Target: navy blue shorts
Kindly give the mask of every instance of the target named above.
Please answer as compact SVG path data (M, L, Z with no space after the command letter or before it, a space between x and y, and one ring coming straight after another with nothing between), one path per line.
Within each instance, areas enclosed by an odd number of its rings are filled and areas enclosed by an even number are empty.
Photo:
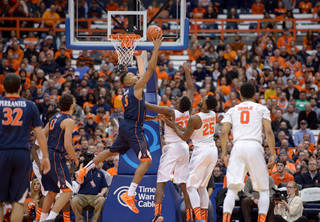
M30 186L29 179L30 167L31 163L30 158L30 152L26 149L8 149L6 150L0 150L0 180L1 178L0 187L0 203L5 201L11 203L16 202L20 203L24 203L27 194Z
M61 153L55 152L51 150L49 150L49 157L51 168L48 174L42 175L42 183L44 187L44 190L49 191L51 191L55 193L59 193L61 189L64 192L71 192L72 190L72 183L70 173L67 165L66 162L65 156Z
M151 156L150 154L148 145L144 135L144 129L135 121L134 121L125 120L120 123L119 129L119 133L117 138L110 149L111 152L117 152L122 155L124 155L131 147L135 153L140 160L141 161L149 161L151 160Z

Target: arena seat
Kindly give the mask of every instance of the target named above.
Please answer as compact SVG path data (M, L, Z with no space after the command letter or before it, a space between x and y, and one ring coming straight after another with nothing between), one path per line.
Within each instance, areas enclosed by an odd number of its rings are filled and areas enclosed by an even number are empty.
M296 13L298 14L293 14L293 17L299 19L308 19L311 18L309 19L313 18L313 14L309 13L311 14L304 14Z

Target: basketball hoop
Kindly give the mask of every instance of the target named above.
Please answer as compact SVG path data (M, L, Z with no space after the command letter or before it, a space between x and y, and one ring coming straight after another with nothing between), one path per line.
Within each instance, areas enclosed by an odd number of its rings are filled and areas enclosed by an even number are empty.
M118 64L121 65L125 66L129 66L132 64L133 60L133 56L135 49L139 42L141 37L140 35L132 34L111 34L113 35L109 35L109 36L118 55Z

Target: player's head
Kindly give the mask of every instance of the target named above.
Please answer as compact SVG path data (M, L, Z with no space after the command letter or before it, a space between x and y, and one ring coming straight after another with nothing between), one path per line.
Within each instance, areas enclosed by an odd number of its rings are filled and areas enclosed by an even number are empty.
M190 99L186 96L185 96L181 97L181 98L177 100L177 109L181 112L185 112L189 110L190 110L191 106L192 105Z
M242 98L245 99L252 99L254 96L255 92L255 88L253 84L249 83L244 83L240 88L240 93Z
M55 109L53 110L49 110L46 114L46 119L49 121L52 117L58 113L59 113L59 111Z
M6 75L5 76L3 80L3 84L4 88L7 93L19 93L20 89L21 80L20 76L14 73L10 73Z
M217 101L215 97L212 95L206 95L208 96L204 96L201 100L198 105L199 105L201 109L213 110L215 109L217 105Z
M74 109L75 111L75 106L73 98L73 96L69 94L65 94L61 96L59 100L58 105L62 112L63 111L69 111L70 109Z
M121 83L125 85L125 86L129 86L133 85L138 81L139 77L133 74L132 72L127 72L127 71L123 73L120 78Z

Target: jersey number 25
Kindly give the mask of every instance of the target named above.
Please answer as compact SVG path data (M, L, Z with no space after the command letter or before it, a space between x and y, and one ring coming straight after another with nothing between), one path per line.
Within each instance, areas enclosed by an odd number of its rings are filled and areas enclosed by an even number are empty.
M204 126L203 132L203 136L214 134L214 122L209 122L211 123L206 123Z

